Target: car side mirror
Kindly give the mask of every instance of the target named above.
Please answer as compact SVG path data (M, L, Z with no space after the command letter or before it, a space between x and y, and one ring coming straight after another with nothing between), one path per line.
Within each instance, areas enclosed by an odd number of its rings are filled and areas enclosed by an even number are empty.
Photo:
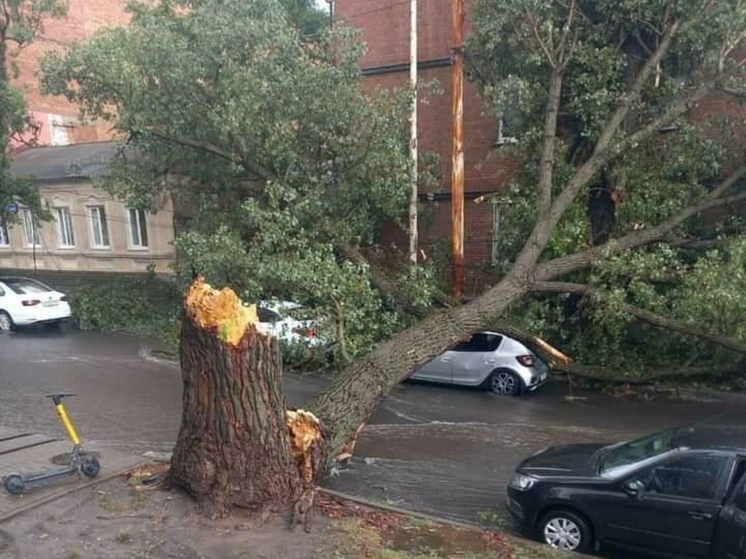
M625 492L626 493L631 496L638 497L641 493L645 491L645 485L642 481L638 480L628 480L623 483L622 487Z

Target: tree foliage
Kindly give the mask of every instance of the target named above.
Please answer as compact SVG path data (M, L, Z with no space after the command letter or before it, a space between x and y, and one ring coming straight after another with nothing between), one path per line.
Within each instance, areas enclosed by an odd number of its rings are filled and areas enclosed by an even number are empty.
M153 7L133 4L131 25L106 31L63 54L52 54L43 62L45 91L66 96L81 107L85 117L111 120L127 147L105 186L135 205L153 208L160 194L169 194L188 222L176 240L179 271L188 277L199 271L215 284L229 284L250 300L273 296L301 301L318 308L329 339L350 358L358 357L401 327L402 319L370 285L368 264L346 261L340 252L374 244L381 223L404 216L407 197L406 96L393 93L365 94L357 61L362 49L352 31L324 29L315 41L308 41L297 24L298 14L273 0L227 3L215 0L189 2L163 1Z
M33 134L34 124L28 115L22 91L12 86L10 81L18 74L14 58L22 48L29 44L43 28L43 23L50 18L59 18L66 14L66 3L62 0L0 0L0 224L12 216L6 215L9 203L16 201L38 209L40 205L38 193L33 182L27 177L13 177L10 172L10 161L9 148L12 140L23 141Z
M502 229L498 274L508 274L544 216L554 218L548 206L565 206L549 234L539 262L601 248L583 269L573 270L564 278L587 287L557 295L539 294L512 319L564 348L582 363L605 366L633 377L651 369L736 364L742 356L709 341L651 324L630 313L630 306L676 321L669 324L745 341L740 318L745 300L736 271L741 264L744 236L743 203L722 211L679 221L678 216L703 200L724 193L743 199L744 116L735 102L744 95L743 40L746 29L746 8L738 1L588 1L552 2L479 0L474 16L476 30L470 40L470 74L494 112L507 115L520 144L511 148L527 162L521 175L506 193L492 201L500 206ZM615 243L676 220L652 246L647 243L612 256ZM714 98L722 109L715 115L698 113L697 105ZM718 183L732 175L733 182L716 193ZM708 285L709 297L696 289L697 285ZM540 286L560 293L562 286ZM718 244L715 253L700 249Z

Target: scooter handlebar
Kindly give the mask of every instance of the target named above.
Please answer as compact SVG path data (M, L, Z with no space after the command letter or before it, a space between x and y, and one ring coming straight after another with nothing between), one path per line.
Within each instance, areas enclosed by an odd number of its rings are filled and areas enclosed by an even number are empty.
M46 397L51 398L55 404L55 405L59 404L62 399L69 396L74 396L77 394L73 393L54 393L50 394L47 394Z

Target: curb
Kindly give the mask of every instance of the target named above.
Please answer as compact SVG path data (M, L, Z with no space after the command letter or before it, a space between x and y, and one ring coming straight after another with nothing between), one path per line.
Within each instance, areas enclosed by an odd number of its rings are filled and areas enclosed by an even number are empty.
M44 505L72 494L78 491L104 483L121 476L131 469L140 465L148 463L146 462L139 462L83 484L74 486L40 499L29 502L13 510L0 515L0 525L18 516L36 508Z
M458 528L473 530L490 530L480 526L476 523L470 523L463 521L453 520L446 518L399 507L376 502L365 498L355 496L329 489L318 487L319 492L328 496L356 503L364 506L402 515L413 517L432 522L449 525Z

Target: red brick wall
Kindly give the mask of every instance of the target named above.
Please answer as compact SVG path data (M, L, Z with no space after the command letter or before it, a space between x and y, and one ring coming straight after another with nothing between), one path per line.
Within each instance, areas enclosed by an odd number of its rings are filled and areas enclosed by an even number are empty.
M409 62L409 3L401 0L337 0L335 4L335 18L360 29L368 48L360 63L363 68ZM485 191L498 191L514 179L519 169L518 162L493 144L497 138L498 126L495 118L485 114L485 107L472 84L466 82L464 93L464 134L465 188L466 192ZM450 191L452 138L451 99L451 67L446 66L421 70L418 77L421 82L437 81L441 94L431 94L423 91L419 110L418 133L420 151L439 154L440 182L435 185L422 185L421 191ZM418 56L420 61L447 58L451 55L451 0L419 1L418 8ZM492 210L489 204L476 204L468 199L465 206L465 263L469 266L491 261ZM432 216L421 220L420 237L426 252L432 242L450 239L450 202L430 203L424 214ZM372 89L405 86L408 80L408 71L367 77L367 85ZM391 225L382 231L382 243L406 247L406 235L397 225Z
M39 91L39 67L41 58L48 50L59 49L89 37L102 27L126 24L129 18L124 9L128 0L68 0L68 14L64 19L46 21L43 32L29 45L19 50L15 49L12 43L9 45L19 69L19 77L13 81L13 85L20 88L24 91L29 109L40 126L38 142L44 145L50 143L50 123L53 119L66 128L70 143L108 139L106 126L83 127L78 125L77 120L78 109L63 98L43 96Z

